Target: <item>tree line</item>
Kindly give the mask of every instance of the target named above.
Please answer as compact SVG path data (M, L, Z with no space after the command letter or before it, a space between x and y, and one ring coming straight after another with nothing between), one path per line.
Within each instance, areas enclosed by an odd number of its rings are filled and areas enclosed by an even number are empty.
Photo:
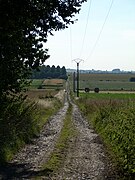
M31 77L29 78L34 79L39 79L50 78L54 78L63 79L67 80L67 74L66 70L64 66L63 66L61 69L59 65L56 67L53 65L51 68L48 64L47 66L43 65L41 66L40 66L38 70L33 70L32 73Z

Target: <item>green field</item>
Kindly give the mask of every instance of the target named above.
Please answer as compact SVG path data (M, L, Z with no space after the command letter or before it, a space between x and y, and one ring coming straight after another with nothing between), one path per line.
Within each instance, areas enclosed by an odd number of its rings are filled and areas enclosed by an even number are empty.
M30 84L30 87L28 88L33 89L38 89L42 84L44 80L45 79L33 79Z
M98 133L104 142L110 155L110 156L116 167L116 168L123 177L120 179L134 179L135 175L135 119L135 94L133 93L80 93L80 98L76 100L77 103L80 109L87 119L88 121L94 128Z
M92 91L97 87L102 91L134 91L135 89L135 82L130 82L130 78L133 77L135 77L135 74L80 74L79 77L79 89L84 90L82 89L88 88ZM72 74L70 78L72 82L73 79Z
M65 85L65 80L61 79L33 79L30 84L30 87L28 88L33 89L49 89L53 90L51 89L57 90L64 89Z
M110 99L115 100L115 99L117 100L121 100L119 99L124 100L131 100L129 99L135 100L135 94L133 93L80 93L80 97L92 99L90 100L94 99L99 100L103 99L101 100L112 100Z

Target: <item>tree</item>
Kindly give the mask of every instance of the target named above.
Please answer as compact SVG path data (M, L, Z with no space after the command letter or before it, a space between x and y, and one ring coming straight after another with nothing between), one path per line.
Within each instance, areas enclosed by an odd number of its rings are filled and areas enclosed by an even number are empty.
M61 68L61 74L60 78L67 80L68 77L67 76L66 70L64 66Z
M51 67L48 65L47 65L45 70L46 72L46 78L52 77L51 76Z
M59 78L60 76L60 69L61 71L60 66L57 66L55 72L55 78Z
M43 65L39 66L39 71L33 70L32 71L32 76L31 74L30 79L37 79L52 78L58 78L67 80L67 75L66 70L64 66L61 68L60 68L59 64L56 68L54 65L51 67L49 65L45 66L46 65Z
M51 77L54 78L55 78L56 73L55 75L56 72L56 69L54 65L52 65L51 70Z
M22 84L26 83L25 79L29 76L31 69L36 69L40 65L44 63L48 57L49 59L48 50L43 48L43 43L46 43L48 35L53 33L53 31L57 31L66 28L69 24L74 22L73 18L77 12L79 14L81 4L87 0L39 0L41 1L35 0L0 0L0 98L5 94L12 92L13 93L20 92L22 88Z

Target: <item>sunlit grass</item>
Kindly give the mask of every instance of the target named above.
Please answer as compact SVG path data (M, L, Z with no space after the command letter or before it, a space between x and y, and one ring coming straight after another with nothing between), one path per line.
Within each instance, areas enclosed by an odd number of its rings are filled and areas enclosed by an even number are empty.
M115 92L117 93L113 92L115 93L80 93L80 97L88 98L93 99L98 99L96 100L101 99L124 99L122 100L127 99L125 100L130 99L135 99L135 93L119 93Z
M112 156L114 160L117 165L117 167L124 176L130 179L134 176L135 172L135 145L134 147L135 141L135 100L134 102L135 95L133 94L98 94L94 93L96 94L90 94L82 95L81 99L76 100L81 110L87 118L89 123L93 125L93 126L100 135L104 141L104 142L108 148L109 152Z

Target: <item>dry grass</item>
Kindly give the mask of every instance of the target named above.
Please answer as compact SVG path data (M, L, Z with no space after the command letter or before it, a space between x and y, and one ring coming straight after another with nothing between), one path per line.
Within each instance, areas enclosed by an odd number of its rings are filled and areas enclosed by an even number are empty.
M62 103L64 100L64 94L65 94L64 90L57 91L53 90L39 89L34 89L30 90L25 93L29 99L34 101L37 102L37 103L45 108L49 108L53 107L53 102L54 98L56 98L60 100Z
M64 101L64 94L65 94L64 90L60 90L55 96L57 98L62 102Z
M43 85L51 85L64 84L65 80L61 79L46 79L45 81L44 79Z
M50 90L40 89L34 89L30 90L25 93L28 97L29 98L34 100L37 99L42 99L48 96L49 97L50 96L54 97L58 92L54 90Z
M52 108L53 106L53 101L49 99L43 100L44 99L40 99L38 100L37 101L38 105L40 105L45 108Z

